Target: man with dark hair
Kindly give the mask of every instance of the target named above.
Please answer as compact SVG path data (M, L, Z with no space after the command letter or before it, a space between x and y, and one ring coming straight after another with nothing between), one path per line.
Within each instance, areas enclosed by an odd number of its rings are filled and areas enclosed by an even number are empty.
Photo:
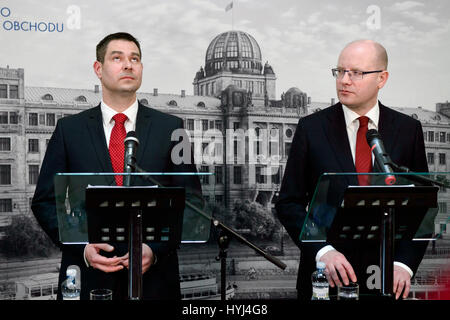
M80 266L82 280L81 299L89 299L89 291L94 288L112 288L114 300L127 298L128 268L128 257L127 248L115 247L108 244L63 245L59 242L53 178L57 172L123 172L124 164L124 138L127 131L136 131L140 143L136 157L137 165L147 172L197 172L192 160L189 164L174 164L171 160L171 151L178 141L171 141L172 132L183 127L182 119L144 106L137 101L136 92L141 85L143 65L141 60L142 56L139 43L134 37L126 33L117 33L106 36L97 46L97 59L94 63L93 68L102 85L102 100L98 106L74 115L60 119L50 140L42 166L32 204L32 210L41 226L55 243L62 248L62 257L59 280L59 285L64 280L67 267L72 264ZM180 289L177 250L162 243L144 244L142 250L143 292L143 299L180 299ZM196 176L182 179L181 184L201 195L200 182ZM122 186L122 176L115 176L115 183ZM61 292L59 287L57 298L61 299Z
M385 48L375 41L359 40L348 44L342 51L339 57L337 67L331 71L336 79L336 90L340 102L321 111L300 119L296 130L276 206L277 215L294 241L300 247L301 255L297 287L300 299L311 299L311 274L315 269L316 261L324 262L331 287L357 281L366 294L367 265L362 265L367 261L377 262L378 249L364 243L361 247L348 243L336 245L324 243L316 244L300 242L299 236L306 217L307 210L319 178L324 172L372 172L372 155L364 134L369 129L377 129L383 139L387 151L396 164L408 167L411 171L422 172L428 171L421 125L419 121L384 106L378 100L378 92L385 85L389 75L387 69L388 60ZM402 241L396 244L394 261L394 291L396 298L407 298L410 288L411 278L418 267L425 251L427 242L417 243L410 241ZM367 185L367 176L361 176L351 183L356 184Z
M124 40L126 41L133 42L136 46L138 48L139 54L142 60L142 54L139 41L133 36L130 34L123 32L119 32L117 33L111 34L102 39L97 45L96 48L96 58L98 62L104 63L105 56L107 49L109 43L114 40Z

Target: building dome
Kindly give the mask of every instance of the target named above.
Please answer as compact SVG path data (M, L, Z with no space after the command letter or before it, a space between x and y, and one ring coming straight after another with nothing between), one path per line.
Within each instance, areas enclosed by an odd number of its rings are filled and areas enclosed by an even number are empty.
M259 45L253 37L247 33L240 31L228 31L215 37L210 44L206 52L205 65L205 72L207 77L225 70L235 73L252 74L261 74L262 68L262 64L261 51Z

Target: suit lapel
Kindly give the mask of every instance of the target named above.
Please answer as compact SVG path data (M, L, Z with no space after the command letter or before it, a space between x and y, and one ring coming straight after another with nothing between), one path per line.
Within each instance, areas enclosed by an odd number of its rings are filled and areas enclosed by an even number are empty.
M139 140L139 145L136 156L136 160L139 167L142 161L147 142L153 128L151 116L150 109L144 106L139 103L136 124L136 134Z
M103 172L113 172L113 170L109 154L103 127L103 123L100 105L94 108L89 116L87 125L90 135L92 144L94 145L94 149Z
M379 103L380 111L378 130L379 134L380 134L384 144L386 152L390 155L392 152L395 144L396 130L396 126L394 125L395 121L395 115L390 109Z
M337 162L341 168L342 172L354 173L356 171L352 156L347 133L344 115L341 104L339 103L329 108L332 108L332 110L327 116L327 120L324 129L330 145L335 154ZM355 176L354 179L349 179L349 183L354 184L358 182Z

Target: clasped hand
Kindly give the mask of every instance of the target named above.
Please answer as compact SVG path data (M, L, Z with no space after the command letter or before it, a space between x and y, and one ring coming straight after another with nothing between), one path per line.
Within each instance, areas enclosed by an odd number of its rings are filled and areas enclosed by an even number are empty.
M85 252L85 257L89 264L92 267L108 273L112 272L116 272L129 267L129 252L123 256L119 257L115 256L111 258L104 257L100 253L101 250L108 252L112 252L114 249L114 247L108 244L103 243L101 244L90 244L86 245ZM147 245L143 243L142 248L142 273L145 273L150 267L154 260L153 250Z

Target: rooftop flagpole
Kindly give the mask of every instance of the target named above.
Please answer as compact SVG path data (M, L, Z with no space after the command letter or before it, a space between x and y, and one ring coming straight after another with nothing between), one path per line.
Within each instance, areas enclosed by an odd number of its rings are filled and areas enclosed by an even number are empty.
M233 5L233 1L231 1L225 8L225 12L229 12L227 11L231 10L232 26L231 30L234 30L234 14Z

